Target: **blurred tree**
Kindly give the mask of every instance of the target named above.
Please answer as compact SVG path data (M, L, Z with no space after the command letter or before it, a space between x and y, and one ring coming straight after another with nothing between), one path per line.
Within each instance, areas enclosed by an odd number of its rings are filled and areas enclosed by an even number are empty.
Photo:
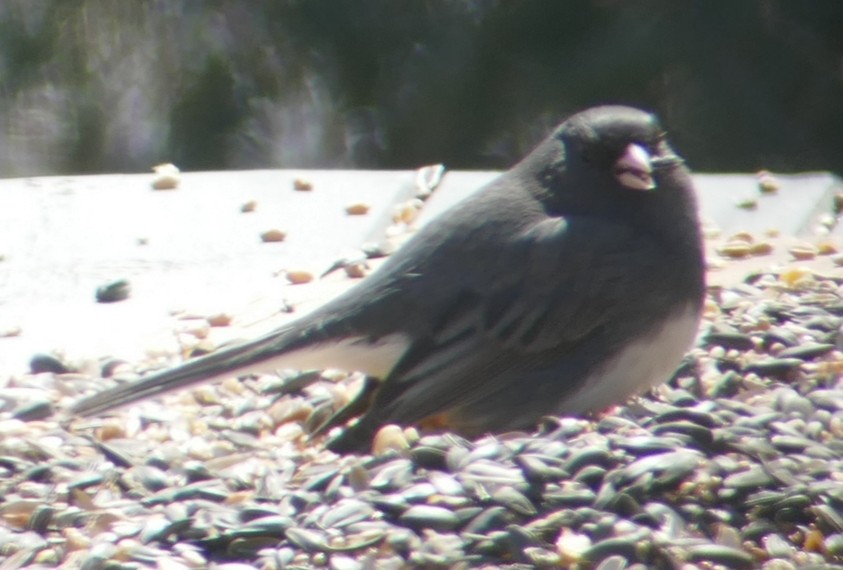
M230 137L236 130L242 118L243 107L237 103L234 91L235 82L227 61L218 56L214 55L208 58L203 69L173 106L170 116L170 148L173 160L177 163L193 169L208 170L219 168L226 163Z
M3 0L0 13L0 176L62 172L137 171L166 160L188 169L319 167L409 168L440 160L455 168L502 168L512 163L566 115L586 106L608 102L633 104L658 111L680 148L695 168L704 170L801 169L843 169L843 6L841 0L748 0L740 3L721 0L568 0L422 0L398 3L385 0L223 0L173 3L166 0L109 3L80 0Z

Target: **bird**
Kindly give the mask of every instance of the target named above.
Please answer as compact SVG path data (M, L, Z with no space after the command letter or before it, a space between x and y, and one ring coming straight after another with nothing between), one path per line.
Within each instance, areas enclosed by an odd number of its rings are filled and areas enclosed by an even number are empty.
M546 416L581 416L605 410L668 379L696 338L706 291L703 252L694 185L685 161L673 151L656 115L634 107L609 105L589 108L569 116L516 165L423 226L364 281L314 311L271 332L83 398L70 407L76 416L90 416L193 384L260 371L337 368L364 373L366 379L358 395L317 430L321 434L345 426L326 446L337 453L366 452L379 428L387 424L447 430L465 437L533 429Z

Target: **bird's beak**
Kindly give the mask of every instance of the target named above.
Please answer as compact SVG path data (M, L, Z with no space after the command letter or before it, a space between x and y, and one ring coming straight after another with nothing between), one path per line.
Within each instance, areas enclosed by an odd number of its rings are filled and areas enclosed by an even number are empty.
M684 159L672 153L669 148L664 148L668 154L652 156L648 150L640 145L632 143L627 146L623 155L615 162L614 173L617 179L623 186L631 189L644 191L653 190L656 186L653 176L654 171L684 164Z
M622 156L615 162L614 169L614 174L618 181L625 187L632 189L645 191L654 189L656 185L652 177L653 167L651 156L648 150L637 144L632 143L627 146Z

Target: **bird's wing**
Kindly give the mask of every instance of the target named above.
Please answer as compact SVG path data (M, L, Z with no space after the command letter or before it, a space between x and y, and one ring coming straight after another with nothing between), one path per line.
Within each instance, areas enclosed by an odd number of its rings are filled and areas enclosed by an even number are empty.
M550 350L554 352L575 345L599 328L612 325L620 316L629 312L628 299L654 299L653 293L661 290L668 292L673 286L670 277L674 272L664 250L655 239L629 226L601 220L574 218L570 219L552 218L537 225L524 235L522 248L527 259L519 279L497 288L485 299L483 329L488 337L508 348L523 353L539 353Z
M513 368L537 366L562 358L599 329L610 326L628 310L623 299L649 296L635 294L659 286L657 277L658 250L655 243L624 226L596 220L551 218L534 226L502 250L497 251L497 275L485 278L485 285L479 282L452 293L454 301L440 318L430 336L417 340L398 363L375 401L388 421L415 422L453 407L461 407L483 399L488 393L497 390L496 380L506 382L507 371Z

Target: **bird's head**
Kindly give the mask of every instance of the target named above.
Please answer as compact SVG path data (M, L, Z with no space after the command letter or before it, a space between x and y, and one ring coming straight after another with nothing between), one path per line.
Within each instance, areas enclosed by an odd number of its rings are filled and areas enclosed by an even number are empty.
M590 109L572 116L559 127L555 137L564 144L565 169L580 176L594 177L613 181L621 190L650 191L658 189L660 174L682 166L684 161L668 146L665 132L654 115L634 108L619 106L604 106Z

